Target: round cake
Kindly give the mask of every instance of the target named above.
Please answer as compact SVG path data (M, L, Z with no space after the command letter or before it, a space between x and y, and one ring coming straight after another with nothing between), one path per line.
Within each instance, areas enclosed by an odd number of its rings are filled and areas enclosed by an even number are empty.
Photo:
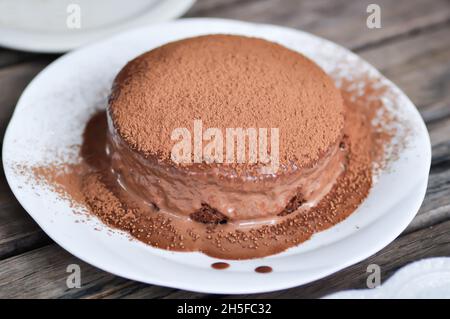
M326 195L345 168L347 151L343 134L344 120L344 108L340 92L320 67L304 56L283 46L261 39L230 35L208 35L173 42L147 52L131 61L120 71L114 82L107 112L108 122L108 153L111 159L111 167L120 185L128 192L156 208L192 222L209 223L231 223L242 225L267 222L271 223L299 209L311 207Z

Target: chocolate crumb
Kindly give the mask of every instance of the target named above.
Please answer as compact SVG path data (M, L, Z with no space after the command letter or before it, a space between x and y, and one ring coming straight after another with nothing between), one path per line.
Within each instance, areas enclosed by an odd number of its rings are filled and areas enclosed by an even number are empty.
M207 204L202 202L200 210L199 208L196 212L190 214L190 218L195 221L206 224L226 224L228 220L228 218L220 212L217 210L211 207Z
M305 200L300 192L294 196L288 203L286 207L277 215L279 216L285 216L290 214L298 209L305 201Z

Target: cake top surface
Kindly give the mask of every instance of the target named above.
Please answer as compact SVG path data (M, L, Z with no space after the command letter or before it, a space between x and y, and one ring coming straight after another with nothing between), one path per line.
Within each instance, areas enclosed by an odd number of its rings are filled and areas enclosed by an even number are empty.
M267 128L267 136L270 149L270 128L279 128L279 160L281 164L294 163L299 166L308 165L316 161L341 137L344 120L344 110L340 93L330 78L312 61L300 54L277 44L262 39L228 35L208 35L172 42L145 53L131 61L121 70L114 82L108 109L115 130L133 149L147 156L156 156L161 160L170 160L175 142L171 137L175 128L188 128L194 140L194 120L201 120L203 133L209 128L217 128L223 131L224 138L226 128ZM225 154L225 141L222 148Z

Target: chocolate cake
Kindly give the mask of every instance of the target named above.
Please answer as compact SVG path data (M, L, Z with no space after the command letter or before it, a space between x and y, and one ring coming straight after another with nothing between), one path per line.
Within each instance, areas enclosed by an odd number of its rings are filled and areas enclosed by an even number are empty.
M344 107L340 92L319 66L304 56L283 46L261 39L227 35L208 35L172 42L143 54L128 63L120 72L114 82L107 111L108 124L107 147L113 173L122 188L150 206L192 223L250 225L264 223L272 224L296 211L313 207L329 192L345 168L348 149L344 137ZM173 160L173 131L178 128L186 128L195 135L195 121L201 121L202 128L216 128L222 132L229 128L266 128L268 132L275 127L279 135L278 154L279 168L268 173L261 161L214 161L193 155L188 162L179 163ZM202 148L207 142L203 133L192 148ZM243 153L250 157L251 150L248 142Z
M114 81L107 109L91 115L83 133L78 162L54 163L32 167L33 176L46 182L64 198L70 198L74 212L87 212L112 228L126 232L133 238L153 247L174 251L199 252L221 259L247 259L273 255L303 242L347 218L360 206L372 188L374 170L386 164L385 147L394 135L385 127L397 122L385 105L385 86L379 79L364 75L357 78L344 78L340 72L331 74L341 83L338 91L331 78L309 59L285 47L260 39L226 35L209 35L173 42L143 54L125 65ZM271 270L263 267L257 271Z

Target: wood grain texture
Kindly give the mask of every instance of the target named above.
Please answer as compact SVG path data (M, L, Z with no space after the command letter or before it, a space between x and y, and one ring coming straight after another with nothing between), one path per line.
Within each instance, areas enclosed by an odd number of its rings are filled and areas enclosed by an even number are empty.
M6 67L6 66L19 63L26 60L27 59L31 59L35 58L36 55L32 53L23 52L7 49L1 49L0 47L0 68Z
M366 24L367 15L366 11L367 5L374 2L370 0L251 0L237 1L223 0L201 1L188 12L187 16L198 16L227 18L262 23L283 25L304 30L329 39L352 49L358 49L377 44L388 39L406 36L412 33L428 27L447 23L450 19L450 7L448 0L433 0L429 1L417 0L380 0L375 2L381 7L382 17L382 29L367 29Z
M0 68L0 133L3 137L4 132L17 102L24 89L33 78L44 68L49 64L48 60L38 60L36 61L21 63L9 66L4 68Z
M122 290L124 294L137 290L145 285L126 280L112 275L91 266L81 261L68 253L58 246L54 245L48 245L0 262L0 298L77 298L81 297L86 298L103 298L117 293ZM66 282L68 276L67 267L72 264L76 264L80 266L81 274L81 288L68 289ZM149 286L152 297L157 297L166 295L173 290L156 286Z
M0 298L75 298L79 297L88 298L208 298L212 295L141 284L116 277L90 266L74 257L55 245L49 245L12 258L0 261ZM450 221L446 221L435 226L417 231L401 237L373 256L359 263L318 281L303 286L271 293L236 296L216 296L223 298L231 297L246 298L317 298L343 289L359 289L366 288L367 272L367 265L376 264L381 267L382 282L386 280L399 268L411 262L429 257L442 256L448 256L450 249ZM79 265L81 269L81 288L68 289L66 283L68 275L67 266L74 263Z
M365 26L365 9L370 1L362 0L199 0L186 16L209 16L283 25L302 29L335 41L356 51L402 88L418 107L427 124L431 136L433 157L427 194L418 215L399 238L373 257L329 277L305 286L268 294L252 295L252 297L318 297L337 290L364 287L367 265L371 263L380 264L384 279L406 263L425 257L450 255L450 152L450 0L401 0L397 1L383 0L377 1L382 7L382 29L372 31ZM77 298L205 298L212 296L132 282L106 273L82 262L52 243L15 200L6 183L5 176L0 174L0 297ZM15 105L23 90L36 74L55 58L55 56L37 55L0 48L0 135L4 132ZM82 289L67 289L65 282L67 277L66 266L72 263L78 263L82 269Z
M249 298L318 298L341 290L354 289L366 289L367 271L367 266L371 264L376 264L380 266L381 274L381 283L385 282L396 270L410 263L424 258L442 256L449 256L450 248L450 220L434 227L426 228L421 230L401 237L373 256L359 263L318 281L300 287L269 293L234 296L222 296L225 298L238 298L242 299ZM165 298L205 298L207 295L182 291L177 291L166 296Z

